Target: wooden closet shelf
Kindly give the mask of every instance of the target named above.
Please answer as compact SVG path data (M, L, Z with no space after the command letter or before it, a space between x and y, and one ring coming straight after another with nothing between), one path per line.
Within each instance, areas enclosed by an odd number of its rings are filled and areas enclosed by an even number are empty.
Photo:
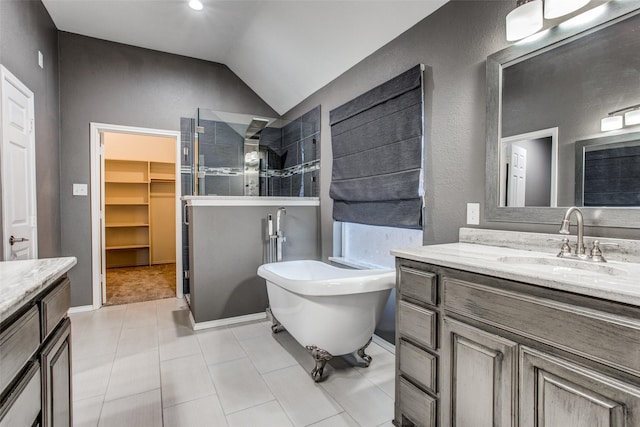
M143 223L114 223L112 224L105 224L105 227L110 228L118 228L137 227L149 227L149 224Z
M151 246L149 244L143 245L145 244L140 244L138 245L128 245L110 246L106 246L105 249L108 250L117 250L136 249L147 249Z
M132 202L105 202L105 205L113 205L113 206L117 205L130 206L134 206L138 205L141 206L145 206L149 204L148 202L144 203Z
M150 182L147 180L112 180L114 179L109 180L105 179L104 183L111 184L137 184L144 185L142 184L147 184Z

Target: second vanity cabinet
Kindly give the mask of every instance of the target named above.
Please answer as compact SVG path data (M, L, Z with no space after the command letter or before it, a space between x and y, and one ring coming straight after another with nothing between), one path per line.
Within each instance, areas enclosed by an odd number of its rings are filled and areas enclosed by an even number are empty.
M65 274L44 290L36 295L12 315L0 323L0 427L35 426L51 427L58 426L72 426L71 341L71 323L67 315L70 303L70 282Z
M444 427L555 426L571 427L592 426L640 426L640 307L633 306L479 274L398 258L397 338L396 415L394 423L399 426L440 426ZM429 312L428 316L407 320L408 307L420 313Z

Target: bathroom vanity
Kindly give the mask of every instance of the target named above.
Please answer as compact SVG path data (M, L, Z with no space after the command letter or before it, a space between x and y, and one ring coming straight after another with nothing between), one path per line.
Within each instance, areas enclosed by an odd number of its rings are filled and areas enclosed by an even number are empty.
M397 258L396 406L394 423L399 426L586 426L640 426L640 264L612 261L617 255L611 254L609 263L595 263L557 258L547 240L556 236L518 232L521 242L532 242L533 251L505 247L505 241L488 231L462 229L460 243L430 246L391 251ZM630 247L618 248L620 258L630 257ZM480 245L481 240L501 246ZM538 251L545 243L549 250ZM509 232L498 232L502 237Z
M71 364L71 324L67 314L70 304L70 283L66 272L77 263L75 257L0 262L0 427L27 426L72 426Z

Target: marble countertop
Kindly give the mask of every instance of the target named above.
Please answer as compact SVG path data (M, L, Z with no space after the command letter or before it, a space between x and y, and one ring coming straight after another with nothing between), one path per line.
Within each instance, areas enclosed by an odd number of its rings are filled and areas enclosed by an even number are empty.
M0 262L0 321L9 317L75 265L78 260L74 257L62 257L60 258L47 258L43 259Z
M452 243L392 250L391 254L398 257L516 281L529 283L540 286L640 306L640 264L636 263L613 261L601 263L568 259L560 259L551 253L469 243Z

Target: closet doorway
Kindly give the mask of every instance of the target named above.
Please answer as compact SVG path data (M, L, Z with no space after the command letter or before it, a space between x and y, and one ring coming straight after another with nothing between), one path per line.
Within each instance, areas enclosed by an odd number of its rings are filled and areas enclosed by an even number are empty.
M179 132L136 129L103 125L91 132L99 141L99 239L99 283L100 305L115 305L181 296L179 252L181 245L178 226L180 185L178 160Z

